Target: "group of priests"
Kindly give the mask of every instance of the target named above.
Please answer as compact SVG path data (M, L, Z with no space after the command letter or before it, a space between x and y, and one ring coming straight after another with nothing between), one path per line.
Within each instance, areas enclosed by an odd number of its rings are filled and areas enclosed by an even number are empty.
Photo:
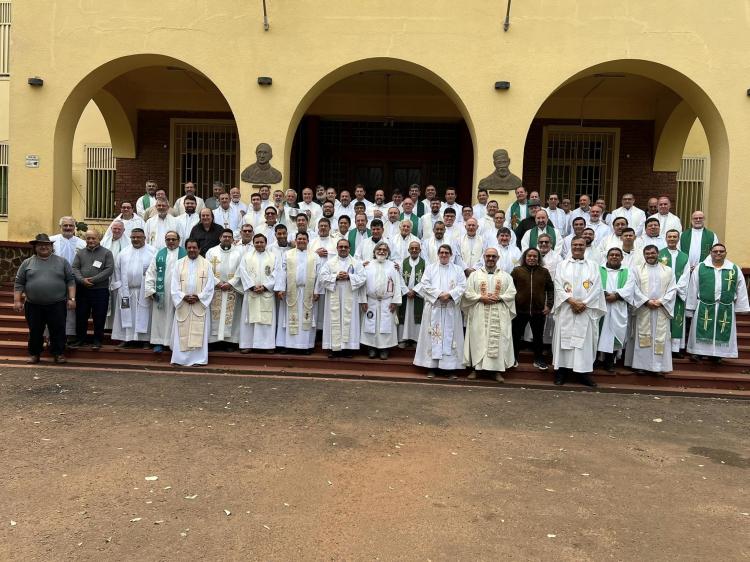
M504 371L517 365L520 342L511 325L520 318L541 329L526 330L525 339L550 343L556 383L563 384L570 373L578 373L585 384L594 384L589 375L598 361L611 371L619 359L637 372L662 373L672 370L672 355L687 352L695 360L737 357L736 314L750 311L744 277L698 210L692 214L690 227L684 230L667 197L649 199L646 211L637 208L632 193L623 194L621 207L607 213L604 202L581 195L578 208L565 208L557 194L550 194L544 207L537 194L518 187L515 200L505 211L480 188L475 205L458 205L455 189L447 188L441 201L434 186L412 185L406 194L396 189L388 202L382 189L369 201L361 184L351 192L322 187L285 191L262 187L244 204L238 190L215 185L212 198L201 200L191 182L173 206L151 181L135 205L126 201L101 242L115 258L108 322L122 346L144 345L159 353L171 348L173 364L185 365L207 364L209 348L264 353L285 352L310 354L318 341L331 357L350 357L363 347L370 358L386 360L392 347L415 347L414 364L425 368L429 377L441 374L456 378L458 370L469 368L472 377L487 371L500 381ZM548 303L537 310L517 310L517 304L530 302L535 284L517 284L519 267L534 272L537 266L549 272ZM79 247L69 228L53 238L56 252L71 261ZM535 356L535 367L548 368Z

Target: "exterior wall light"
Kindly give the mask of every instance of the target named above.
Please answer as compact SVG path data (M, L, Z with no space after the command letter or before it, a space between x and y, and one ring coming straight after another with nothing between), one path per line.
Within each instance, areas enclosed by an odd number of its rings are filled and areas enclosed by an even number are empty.
M257 80L258 84L262 86L268 86L272 85L272 77L260 76Z
M36 77L31 77L29 78L28 79L28 84L31 86L36 87L42 87L44 82L42 78Z
M508 90L510 87L510 82L506 81L497 81L494 86L496 90Z

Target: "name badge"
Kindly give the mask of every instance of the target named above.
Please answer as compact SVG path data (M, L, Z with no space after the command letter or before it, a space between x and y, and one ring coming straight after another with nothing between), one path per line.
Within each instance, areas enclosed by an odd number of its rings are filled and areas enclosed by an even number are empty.
M93 264L92 264L94 268L101 268L102 264L102 262L98 260L94 261Z

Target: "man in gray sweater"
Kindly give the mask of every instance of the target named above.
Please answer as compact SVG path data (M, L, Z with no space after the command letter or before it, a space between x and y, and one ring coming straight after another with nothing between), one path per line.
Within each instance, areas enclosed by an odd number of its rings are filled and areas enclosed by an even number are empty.
M110 293L109 288L110 278L114 270L114 260L111 251L100 245L100 237L98 231L90 230L85 233L86 247L78 251L73 262L72 269L77 284L76 329L77 340L68 347L75 348L85 345L89 316L93 317L94 336L92 350L100 350L103 338Z
M23 261L17 273L14 288L14 309L18 312L24 310L29 329L28 349L29 355L28 363L38 363L43 347L43 340L45 328L49 331L50 342L49 347L56 363L65 363L64 351L65 347L66 311L75 309L76 284L70 264L62 257L53 255L53 245L47 234L40 234L30 242L35 254ZM25 294L25 304L21 296Z

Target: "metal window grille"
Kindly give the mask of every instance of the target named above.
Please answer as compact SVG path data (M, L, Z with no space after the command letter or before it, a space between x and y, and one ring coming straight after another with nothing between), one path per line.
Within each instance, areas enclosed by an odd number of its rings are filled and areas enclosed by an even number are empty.
M7 1L0 1L0 76L9 76L10 48L11 16L11 2Z
M545 127L542 160L542 179L541 184L545 189L544 197L550 193L557 192L561 198L570 198L574 204L580 195L589 195L592 201L602 197L609 202L616 194L616 174L618 158L619 130L605 130L593 128L561 128Z
M8 212L8 171L9 145L6 143L0 143L0 216L7 216Z
M116 160L113 155L111 146L92 146L88 145L85 147L86 153L86 217L92 219L106 219L114 217L115 180L116 176Z
M703 209L704 203L704 192L707 164L708 164L707 157L703 156L690 156L682 158L680 170L677 175L677 190L676 213L684 225L690 224L690 218L692 213L696 210Z
M189 181L194 182L198 196L204 198L212 196L212 185L214 181L222 181L227 187L238 185L238 174L239 162L237 129L235 122L218 120L197 122L185 122L173 119L173 127L172 160L173 164L172 183L172 194L175 199L183 193L184 184Z

